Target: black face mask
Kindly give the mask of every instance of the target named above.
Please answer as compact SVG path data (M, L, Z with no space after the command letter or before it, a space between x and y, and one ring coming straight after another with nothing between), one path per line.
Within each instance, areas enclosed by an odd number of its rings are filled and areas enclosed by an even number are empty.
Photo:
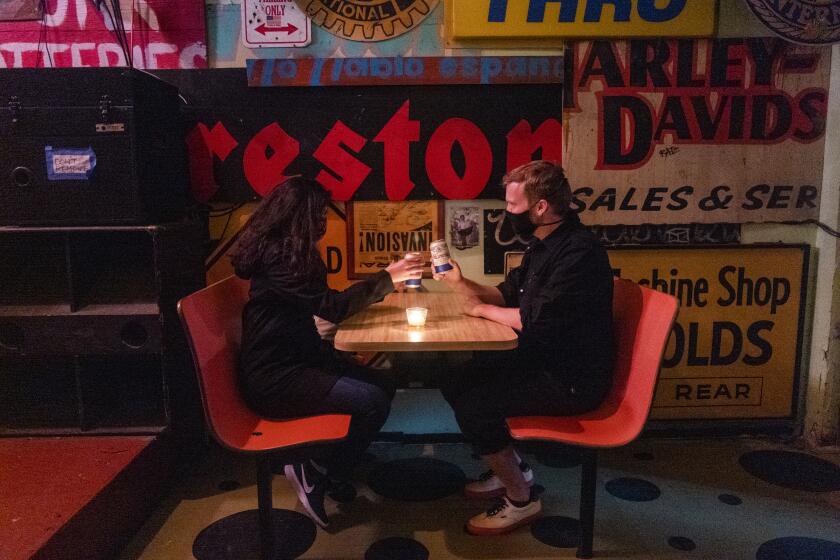
M505 210L505 214L506 218L511 224L515 233L519 236L525 238L531 237L537 226L531 220L529 216L530 208L520 213L515 213Z

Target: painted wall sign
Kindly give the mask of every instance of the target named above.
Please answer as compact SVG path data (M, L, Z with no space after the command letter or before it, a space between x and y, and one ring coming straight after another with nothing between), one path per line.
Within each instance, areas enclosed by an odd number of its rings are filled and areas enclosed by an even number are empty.
M650 417L657 419L700 419L793 418L798 390L807 278L808 246L748 245L716 248L617 248L608 250L610 261L616 275L673 295L680 300L680 314L667 344ZM505 253L505 271L520 265L522 252Z
M652 417L659 419L792 418L798 389L807 276L808 246L740 246L731 248L657 249L615 249L609 251L610 261L619 276L677 296L680 301L680 313L666 350L653 405Z
M333 34L342 38L358 41L380 41L396 37L416 27L438 5L438 0L403 0L396 2L389 0L296 0L303 11L310 16L315 23Z
M346 215L343 207L331 203L327 216L327 230L325 235L319 242L318 246L320 254L326 266L329 287L341 291L353 283L349 278L349 268Z
M775 38L754 39L590 41L573 44L565 95L569 134L563 157L576 197L575 207L587 223L610 224L771 221L817 218L822 171L830 51L825 48L799 47Z
M530 39L603 37L636 37L687 36L696 37L711 36L714 31L716 8L715 0L591 0L456 0L447 7L448 35L455 40Z
M190 103L197 122L188 136L193 192L202 200L241 202L263 194L289 175L302 174L315 178L331 191L335 200L408 200L494 198L503 196L500 180L507 170L538 157L559 160L562 154L562 85L469 85L313 88L287 87L280 96L272 88L248 88L242 70L215 70L158 74L179 86Z
M300 47L308 45L311 41L311 20L298 7L294 0L242 0L242 40L245 46L250 48L269 47Z
M672 245L674 246L739 244L741 237L741 226L737 224L710 224L697 223L693 224L648 224L626 225L588 225L589 230L598 238L600 244L607 247L618 246ZM484 235L484 245L483 250L485 274L501 274L505 271L506 253L523 251L526 246L525 242L514 234L509 222L505 220L504 211L500 209L490 210L483 211Z
M114 26L109 15L99 10L88 0L45 0L44 21L0 22L0 67L86 67L127 66L126 58L113 32ZM150 69L182 69L205 68L207 64L206 32L203 0L180 0L174 3L167 0L139 0L124 4L123 18L134 67Z
M251 59L247 60L248 84L252 86L322 86L479 84L532 84L563 83L564 69L563 56L518 56L514 57L408 57L304 59Z
M42 16L42 11L41 0L7 0L4 2L0 3L0 21L25 20L39 20Z
M364 277L384 269L395 259L401 258L406 252L421 252L425 254L426 260L430 260L429 250L432 242L444 238L444 214L443 203L436 201L395 202L355 202L347 204L347 243L350 279ZM430 277L430 272L423 275Z
M805 44L826 44L840 42L840 0L790 0L782 3L777 0L745 0L752 11L769 29L790 41Z

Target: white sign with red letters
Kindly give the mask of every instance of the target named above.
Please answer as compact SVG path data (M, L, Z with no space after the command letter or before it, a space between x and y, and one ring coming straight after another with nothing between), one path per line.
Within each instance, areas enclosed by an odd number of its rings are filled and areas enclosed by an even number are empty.
M300 47L308 45L311 41L311 20L299 8L293 0L243 0L242 27L242 39L245 46L250 48L269 47Z

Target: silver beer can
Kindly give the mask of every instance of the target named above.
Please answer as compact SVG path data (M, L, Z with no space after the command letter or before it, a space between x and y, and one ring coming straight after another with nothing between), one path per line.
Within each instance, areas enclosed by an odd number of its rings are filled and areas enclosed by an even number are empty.
M440 274L453 269L453 267L450 262L450 253L445 239L442 239L431 242L430 247L433 272Z
M405 288L417 288L421 287L421 278L410 278L404 282ZM411 259L422 259L422 254L418 252L410 252L406 253L405 257Z

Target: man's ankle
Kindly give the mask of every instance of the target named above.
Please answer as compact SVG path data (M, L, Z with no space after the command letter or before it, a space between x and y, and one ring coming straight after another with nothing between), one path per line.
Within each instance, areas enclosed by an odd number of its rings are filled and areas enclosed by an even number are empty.
M506 494L507 500L514 506L519 508L527 506L532 500L530 494L526 493L526 497L523 499L516 499L510 496L510 494Z

